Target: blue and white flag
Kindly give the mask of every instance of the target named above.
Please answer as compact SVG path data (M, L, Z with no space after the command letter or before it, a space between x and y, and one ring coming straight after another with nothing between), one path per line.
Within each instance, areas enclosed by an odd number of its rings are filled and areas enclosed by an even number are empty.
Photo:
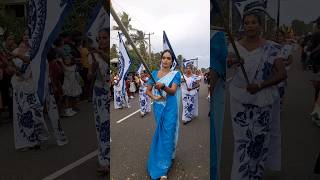
M137 75L138 73L140 75L145 69L144 65L142 63L137 71Z
M268 15L270 14L266 11L267 5L267 0L233 0L233 2L237 9L242 19L245 12L254 11L262 11Z
M72 0L28 0L27 3L28 20L29 40L30 50L29 55L31 62L31 67L32 71L33 79L37 93L41 102L43 103L45 99L45 87L47 84L45 74L46 76L48 70L46 66L47 60L47 52L51 47L54 40L58 37L59 33L64 21L65 16L69 13L69 10L72 5Z
M183 59L184 67L188 67L186 66L191 65L193 66L194 65L194 61L192 60L188 60L184 59L184 61Z
M119 79L120 77L119 85L121 89L123 94L124 94L125 90L125 78L129 69L129 68L131 64L131 60L128 53L123 40L120 33L119 34L119 68Z
M109 16L104 7L102 3L98 3L94 9L93 7L93 11L90 17L90 19L88 23L87 24L86 29L85 31L88 38L92 40L93 44L91 45L96 48L98 47L98 43L96 40L98 37L99 30L104 29L102 28L107 28L110 26L109 23Z
M169 49L173 54L174 57L172 57L173 62L171 70L174 70L178 64L177 59L171 45L165 32L164 30L163 33L163 49L165 50Z

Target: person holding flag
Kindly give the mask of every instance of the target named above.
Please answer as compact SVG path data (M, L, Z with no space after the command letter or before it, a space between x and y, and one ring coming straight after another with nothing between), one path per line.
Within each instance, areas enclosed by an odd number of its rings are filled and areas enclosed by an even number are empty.
M147 84L147 90L146 94L152 99L154 100L153 105L154 117L156 122L156 126L155 133L153 137L152 144L150 148L149 156L147 164L147 168L149 176L153 179L160 179L162 180L167 179L167 175L175 157L175 152L178 138L179 118L180 86L181 78L181 74L177 71L171 70L173 63L173 55L172 51L168 50L164 50L161 55L161 69L157 71L153 71L152 75L156 83L154 83L150 78Z
M192 73L192 67L193 69L192 63L187 63L185 66L185 72L184 76L185 82L184 81L181 88L182 98L182 106L183 104L182 119L183 123L186 124L192 121L197 116L198 102L197 97L198 99L198 93L197 89L198 87L199 89L200 85L198 78L195 74Z
M268 163L268 158L273 157L270 145L272 143L271 134L271 130L277 125L273 123L273 114L274 108L279 107L279 96L277 84L286 79L286 72L283 60L279 55L280 50L277 44L271 41L266 40L261 37L262 25L260 14L256 12L249 11L244 14L242 23L244 28L245 36L240 41L236 42L236 46L242 58L240 62L235 59L235 50L229 47L228 63L229 67L241 63L246 70L249 84L247 82L242 72L235 66L236 73L233 76L229 87L230 95L230 108L234 139L234 148L233 163L231 175L231 180L236 180L263 179L265 168L272 168Z
M139 98L140 106L141 116L143 117L150 112L151 112L151 102L150 98L146 93L147 87L146 83L147 83L149 79L148 75L145 70L141 70L143 71L139 74L138 82L139 90Z
M30 59L28 55L30 48L28 41L28 30L26 30L23 35L22 41L18 48L15 49L12 54L15 58L12 60L14 65L15 73L11 80L13 93L13 120L15 147L17 150L26 151L33 148L39 148L41 143L46 140L48 140L48 130L44 121L43 110L43 106L42 106L33 83L33 76L30 63Z
M124 105L124 102L122 94L122 90L120 86L120 79L118 74L116 74L113 79L113 82L114 86L113 84L114 94L114 108L117 109L122 109Z
M93 90L93 96L92 100L94 111L96 130L98 142L98 158L100 167L98 168L98 172L105 174L109 173L110 169L110 103L110 98L109 94L110 88L110 69L108 60L109 54L108 55L109 49L109 28L102 28L98 34L98 42L99 46L97 50L90 53L88 61L90 65L88 74L90 78L95 78Z
M119 71L117 76L115 76L114 81L114 105L115 109L123 109L121 108L126 107L130 108L129 99L128 94L126 90L128 88L126 85L126 76L128 71L131 64L131 60L128 53L121 35L119 32Z

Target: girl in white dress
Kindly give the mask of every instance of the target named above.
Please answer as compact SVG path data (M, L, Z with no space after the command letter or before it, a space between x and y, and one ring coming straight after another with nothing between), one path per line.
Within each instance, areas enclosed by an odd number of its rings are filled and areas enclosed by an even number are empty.
M63 85L62 87L65 98L65 116L72 116L76 114L75 110L74 112L70 103L70 101L73 99L71 98L77 97L82 93L82 89L79 82L77 78L76 65L73 63L72 56L68 55L63 58L64 74L64 80Z

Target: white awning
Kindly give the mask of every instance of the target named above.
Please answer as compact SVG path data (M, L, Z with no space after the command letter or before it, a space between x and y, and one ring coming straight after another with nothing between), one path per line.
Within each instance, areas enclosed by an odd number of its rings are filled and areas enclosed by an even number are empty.
M118 58L114 58L110 60L110 63L118 63L119 62Z

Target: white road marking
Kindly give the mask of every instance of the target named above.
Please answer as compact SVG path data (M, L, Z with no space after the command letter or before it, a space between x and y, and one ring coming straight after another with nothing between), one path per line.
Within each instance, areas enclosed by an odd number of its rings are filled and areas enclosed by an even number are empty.
M80 165L86 161L91 159L96 156L97 156L98 152L98 150L94 151L90 153L78 160L57 171L50 175L42 179L45 180L53 180L64 174L74 168Z
M118 124L122 122L135 114L141 111L140 110L140 109L132 113L121 119L116 122Z
M90 153L78 160L72 163L57 171L42 179L43 180L53 180L61 176L67 172L82 164L87 161L98 155L98 150L97 150ZM117 121L117 125L118 124L124 121L135 114L141 111L140 110L140 109L136 111ZM153 104L153 103L154 102L150 103ZM110 140L111 142L111 139Z
M116 122L118 124L124 121L135 114L141 111L140 110L140 109L132 113L121 119ZM153 103L154 102L151 102L151 106Z

